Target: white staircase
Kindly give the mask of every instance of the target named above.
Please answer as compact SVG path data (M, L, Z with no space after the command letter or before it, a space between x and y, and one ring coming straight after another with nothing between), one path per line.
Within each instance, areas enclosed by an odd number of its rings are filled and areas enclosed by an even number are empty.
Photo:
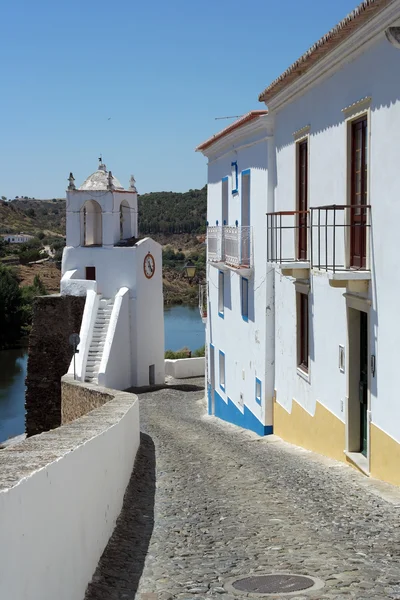
M91 343L89 349L85 375L85 382L98 383L98 374L109 324L114 301L111 299L106 299L102 298L99 303L98 309L94 326Z

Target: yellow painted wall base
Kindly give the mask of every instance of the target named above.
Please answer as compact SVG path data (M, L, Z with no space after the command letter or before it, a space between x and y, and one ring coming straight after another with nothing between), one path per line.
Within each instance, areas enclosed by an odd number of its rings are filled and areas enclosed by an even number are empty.
M345 424L317 401L315 415L311 415L294 400L292 403L292 412L288 413L275 399L274 404L274 433L286 441L343 462L345 461L344 449L345 447Z
M375 425L371 424L370 434L371 452L371 461L370 465L371 471L371 476L375 477L395 485L400 485L400 444L387 434Z

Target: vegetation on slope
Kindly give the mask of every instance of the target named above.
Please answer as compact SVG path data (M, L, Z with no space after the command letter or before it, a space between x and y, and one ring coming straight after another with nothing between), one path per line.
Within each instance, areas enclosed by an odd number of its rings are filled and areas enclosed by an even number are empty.
M19 342L21 338L29 332L32 319L32 309L34 298L38 295L42 295L46 294L46 290L39 276L37 274L31 286L21 286L16 272L12 268L6 267L0 264L0 349L6 348L14 345Z
M8 202L0 199L0 233L17 233L22 232L30 234L34 234L39 231L43 231L47 234L52 233L60 235L65 235L65 199L41 200L19 198Z
M156 192L140 195L138 199L139 221L140 232L144 234L165 233L204 233L206 225L207 193L206 186L199 190L190 190L186 193L168 192Z

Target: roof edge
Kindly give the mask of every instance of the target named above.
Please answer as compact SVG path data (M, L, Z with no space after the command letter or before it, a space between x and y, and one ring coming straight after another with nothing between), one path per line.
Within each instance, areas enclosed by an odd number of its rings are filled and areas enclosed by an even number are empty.
M215 143L233 131L258 118L264 116L268 114L268 110L264 109L254 110L247 113L240 118L209 138L205 141L196 147L195 152L201 151L202 152L207 149Z
M259 101L267 103L280 92L305 73L320 60L352 35L355 31L359 29L368 21L396 0L365 0L350 13L326 34L322 37L312 46L305 53L259 94Z

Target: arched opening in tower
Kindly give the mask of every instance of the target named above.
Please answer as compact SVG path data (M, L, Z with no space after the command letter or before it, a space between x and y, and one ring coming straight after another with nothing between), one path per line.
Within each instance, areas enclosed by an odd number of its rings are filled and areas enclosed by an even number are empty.
M102 209L98 202L91 200L86 201L81 210L81 240L83 246L102 246Z
M123 200L120 205L120 239L123 240L129 239L133 236L132 227L131 208L128 203L127 200Z

